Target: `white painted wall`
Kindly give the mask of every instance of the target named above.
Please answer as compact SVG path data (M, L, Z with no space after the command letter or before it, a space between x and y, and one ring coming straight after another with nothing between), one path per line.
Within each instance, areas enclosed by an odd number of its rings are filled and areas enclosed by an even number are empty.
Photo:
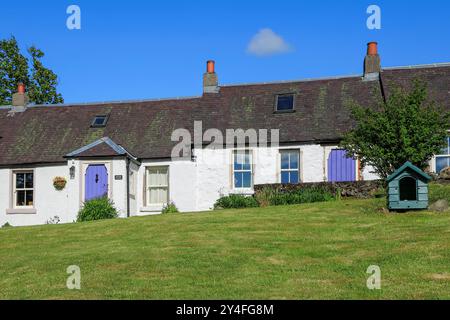
M149 161L147 160L142 162L137 175L137 213L134 215L145 215L158 214L162 211L162 206L146 206L144 199L146 172L146 168L152 166L160 167L161 166L169 166L169 199L175 203L178 209L182 212L192 212L197 210L196 201L196 192L195 192L197 184L196 173L196 164L190 161Z
M0 169L1 186L0 191L0 225L8 223L14 226L24 226L44 224L50 219L58 216L61 223L66 223L73 222L76 218L70 209L68 200L69 196L69 190L67 187L61 191L57 191L53 186L53 179L58 176L65 177L69 182L69 173L66 165L59 165L55 166L46 166L34 168L34 207L36 210L36 214L7 214L6 209L14 209L11 205L12 189L12 169ZM17 168L17 170L26 169L30 168Z
M6 211L9 207L11 192L11 169L0 169L0 226L7 222L15 226L45 224L47 220L56 215L60 217L62 223L69 223L75 221L79 210L83 204L84 196L84 178L87 167L91 164L104 164L107 168L109 176L109 196L113 201L121 217L127 217L126 159L113 159L99 161L69 160L66 165L44 166L35 168L35 205L37 213L33 215L21 214L7 215ZM233 185L232 165L233 157L233 149L214 150L210 149L195 149L194 153L196 157L196 161L156 161L144 160L140 166L131 162L130 169L134 174L134 178L129 180L131 184L130 215L137 216L161 213L162 207L147 207L144 200L146 168L150 166L169 166L169 197L176 205L181 212L192 212L212 209L217 199L224 195L235 193L253 194L253 190L234 190ZM302 182L316 182L327 181L327 160L332 149L337 147L314 145L295 145L297 146L257 148L252 149L254 164L253 168L254 184L280 183L280 149L295 150L300 150L300 175ZM53 186L53 179L56 175L66 177L68 183L64 191L56 191ZM361 177L365 180L377 179L376 175L372 174L370 168L365 168ZM68 176L72 165L75 169L75 175L73 179ZM121 180L115 177L122 176Z
M10 187L10 170L8 169L0 169L0 227L4 225L9 219L10 218L6 216L6 210L9 209ZM12 221L8 223L12 224Z

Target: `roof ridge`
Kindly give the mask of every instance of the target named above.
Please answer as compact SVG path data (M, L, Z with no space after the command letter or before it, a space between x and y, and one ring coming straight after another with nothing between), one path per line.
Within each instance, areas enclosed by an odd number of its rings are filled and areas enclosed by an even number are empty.
M441 63L424 64L412 65L401 66L385 67L381 69L383 70L392 70L411 69L430 68L446 67L449 66L450 68L450 62L445 62Z
M191 100L198 99L203 96L181 96L179 97L158 98L148 99L143 99L121 100L117 100L94 102L69 103L55 104L42 104L28 105L27 108L42 108L53 107L51 108L58 107L67 107L90 106L102 106L112 104L116 105L121 104L139 103L148 102L170 101ZM0 106L0 109L7 109L11 108L11 106Z

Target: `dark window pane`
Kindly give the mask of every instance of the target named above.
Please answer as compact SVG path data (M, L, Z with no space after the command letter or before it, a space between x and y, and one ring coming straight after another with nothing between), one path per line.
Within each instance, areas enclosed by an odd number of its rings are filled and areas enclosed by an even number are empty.
M242 188L243 184L243 180L242 173L235 173L234 175L235 185L234 183L236 189L237 188Z
M281 169L289 169L289 154L287 153L282 153L281 156Z
M293 110L294 106L294 96L292 95L279 95L277 99L277 109L278 111Z
M26 191L26 199L25 197L26 202L26 206L33 206L33 191Z
M16 204L18 206L25 206L25 191L17 191L17 194L16 199L17 197Z
M286 184L290 183L289 172L287 171L283 171L281 174L281 183Z
M92 125L95 126L105 126L106 124L107 117L105 116L98 116L96 117L95 117L93 122Z
M28 188L33 188L33 173L27 173L25 176L25 187Z
M243 188L251 188L251 173L249 172L245 172L241 175L243 175Z
M299 182L299 176L298 171L291 171L290 174L290 183L293 184L298 184Z
M24 188L25 184L25 174L21 173L17 173L16 176L16 188Z
M450 157L440 157L436 158L436 173L440 173L443 169L449 166L450 166Z

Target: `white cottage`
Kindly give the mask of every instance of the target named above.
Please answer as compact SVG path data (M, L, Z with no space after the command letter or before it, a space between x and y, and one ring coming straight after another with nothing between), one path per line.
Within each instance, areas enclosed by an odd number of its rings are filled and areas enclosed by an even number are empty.
M352 125L345 104L348 99L367 105L388 94L391 82L407 86L417 77L429 82L431 97L450 109L450 64L415 66L381 69L380 62L375 43L370 42L363 75L337 77L322 79L239 85L219 85L213 62L209 60L203 82L204 93L200 97L159 100L61 105L29 105L23 87L14 96L11 106L0 107L0 226L7 222L14 226L45 224L56 216L63 223L73 222L84 201L106 194L114 202L122 217L158 214L167 202L173 201L182 212L191 212L211 209L219 196L234 193L252 194L255 184L367 180L376 178L368 168L362 169L357 161L345 157L344 152L337 147L342 136ZM216 139L219 132L224 136L232 129L254 130L260 134L258 144L241 149ZM174 132L181 128L193 138L201 136L203 142L181 145L191 153L189 157L173 159L174 148L180 145ZM435 171L450 164L450 147L432 161L431 169ZM269 130L269 136L263 138L260 130ZM55 178L67 183L55 187ZM214 147L207 146L208 141L215 141ZM278 134L270 135L271 130L278 130ZM201 124L200 133L194 129Z

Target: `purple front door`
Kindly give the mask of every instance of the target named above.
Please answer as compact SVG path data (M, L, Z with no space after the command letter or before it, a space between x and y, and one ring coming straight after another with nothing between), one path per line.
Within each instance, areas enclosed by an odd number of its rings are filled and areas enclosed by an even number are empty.
M331 151L328 161L328 178L329 182L343 182L356 181L356 160L346 157L346 150L338 150L336 149Z
M89 165L86 171L85 178L85 201L87 201L107 196L108 194L108 173L105 165Z

